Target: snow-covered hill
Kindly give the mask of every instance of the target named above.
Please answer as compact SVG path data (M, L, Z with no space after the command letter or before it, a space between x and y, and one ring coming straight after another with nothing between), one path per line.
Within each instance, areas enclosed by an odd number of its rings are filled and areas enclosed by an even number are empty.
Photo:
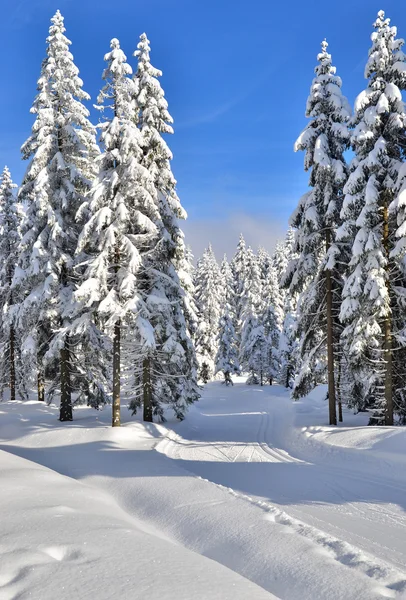
M0 404L0 464L2 487L0 498L0 599L25 598L48 600L58 597L145 599L257 599L277 597L288 600L401 598L406 588L406 458L406 431L401 428L369 428L364 415L344 414L345 424L335 429L327 426L327 405L322 387L302 402L293 403L281 387L249 387L240 382L230 389L217 382L207 385L202 400L193 407L185 421L158 426L131 421L123 408L124 426L118 430L109 427L110 409L98 413L85 408L76 410L74 423L59 423L57 409L34 402Z

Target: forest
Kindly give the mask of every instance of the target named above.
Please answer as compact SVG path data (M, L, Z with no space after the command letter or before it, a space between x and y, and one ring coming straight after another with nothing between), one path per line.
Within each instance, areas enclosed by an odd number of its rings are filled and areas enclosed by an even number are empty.
M140 36L133 69L116 38L111 40L97 106L100 113L99 124L90 123L87 94L70 50L60 10L52 19L32 109L34 124L21 153L28 166L18 190L5 166L0 187L0 277L1 341L0 380L2 389L9 388L11 400L27 398L35 387L40 401L59 400L61 421L72 421L74 407L84 403L97 409L112 404L112 426L120 426L120 408L123 401L133 414L141 410L144 421L165 420L169 410L181 421L207 382L218 377L231 386L233 375L244 373L250 385L280 384L292 390L294 400L305 396L318 385L327 382L330 425L342 420L343 405L370 415L370 424L406 423L406 224L405 107L401 95L406 86L406 57L396 30L381 10L377 16L365 71L367 87L357 95L353 112L344 94L326 42L322 42L306 107L307 125L296 141L294 151L303 151L309 185L291 218L285 240L278 242L273 254L246 246L242 234L234 257L218 263L210 245L194 266L192 249L186 244L180 223L187 215L177 194L167 137L174 132L158 69L150 62L150 43L145 33Z

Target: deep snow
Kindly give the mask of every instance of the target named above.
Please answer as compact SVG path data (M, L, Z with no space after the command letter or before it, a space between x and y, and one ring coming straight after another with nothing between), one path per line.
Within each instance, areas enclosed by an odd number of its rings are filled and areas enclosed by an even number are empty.
M301 402L292 403L285 389L250 387L240 382L230 389L218 382L207 385L202 400L193 407L184 422L160 426L131 421L125 408L121 411L126 422L121 429L110 429L110 409L99 413L86 409L76 409L74 423L58 423L57 409L34 402L0 404L0 462L2 490L0 497L0 599L19 598L53 599L58 589L58 598L109 598L118 593L121 598L219 598L272 598L270 593L287 600L401 598L406 590L406 430L399 428L367 428L366 417L345 411L345 424L337 428L326 427L327 408L322 387Z

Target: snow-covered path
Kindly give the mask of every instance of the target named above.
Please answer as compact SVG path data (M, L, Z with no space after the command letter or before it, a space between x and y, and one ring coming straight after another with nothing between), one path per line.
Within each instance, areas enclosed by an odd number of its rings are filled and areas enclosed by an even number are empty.
M182 461L183 467L204 478L259 500L269 501L289 515L350 543L401 570L406 569L406 456L398 466L389 459L402 460L402 455L382 456L366 449L352 450L341 446L313 445L306 443L306 437L312 436L305 430L302 410L314 418L314 406L322 409L323 403L291 403L286 391L279 387L269 388L249 387L237 383L232 389L215 382L206 391L204 402L194 407L187 421L178 426L175 434L170 435L158 448L172 458ZM347 548L340 549L334 542L331 549L338 560L354 564L360 558L349 556ZM344 420L358 421L366 416L360 415L356 418L347 411ZM384 433L382 429L368 428L365 435ZM403 448L406 452L404 431L400 430ZM301 534L313 537L314 532L301 530ZM360 431L355 429L354 438L358 441ZM379 559L374 567L378 574L380 568ZM335 429L326 427L324 431L333 433Z
M95 495L110 499L126 515L157 540L169 541L212 559L261 587L248 593L251 600L272 593L284 600L373 600L402 597L406 588L406 537L405 532L406 476L405 429L362 427L365 416L345 414L346 423L359 426L332 428L323 426L327 413L322 390L303 402L293 404L284 389L248 387L240 383L231 388L213 382L206 387L202 400L193 407L184 423L170 423L163 427L128 420L121 429L109 428L110 410L99 413L86 409L76 410L73 424L60 424L56 419L56 408L33 403L3 403L0 407L0 431L1 449L37 463L76 480L75 485L98 490ZM244 598L244 584L234 583Z

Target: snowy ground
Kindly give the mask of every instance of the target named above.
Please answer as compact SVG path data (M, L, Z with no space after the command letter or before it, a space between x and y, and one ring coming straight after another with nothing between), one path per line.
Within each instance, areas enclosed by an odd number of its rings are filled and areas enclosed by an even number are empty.
M77 409L73 424L59 424L56 409L35 403L0 403L0 600L24 598L43 600L76 598L167 599L271 599L275 596L288 600L369 600L406 597L406 429L365 427L366 416L346 413L344 427L326 427L327 409L322 388L302 402L292 403L281 387L256 388L239 383L230 389L217 382L207 385L203 399L193 407L184 423L168 423L165 427L130 421L125 408L122 416L129 421L120 429L109 428L110 409L97 413L88 409Z

